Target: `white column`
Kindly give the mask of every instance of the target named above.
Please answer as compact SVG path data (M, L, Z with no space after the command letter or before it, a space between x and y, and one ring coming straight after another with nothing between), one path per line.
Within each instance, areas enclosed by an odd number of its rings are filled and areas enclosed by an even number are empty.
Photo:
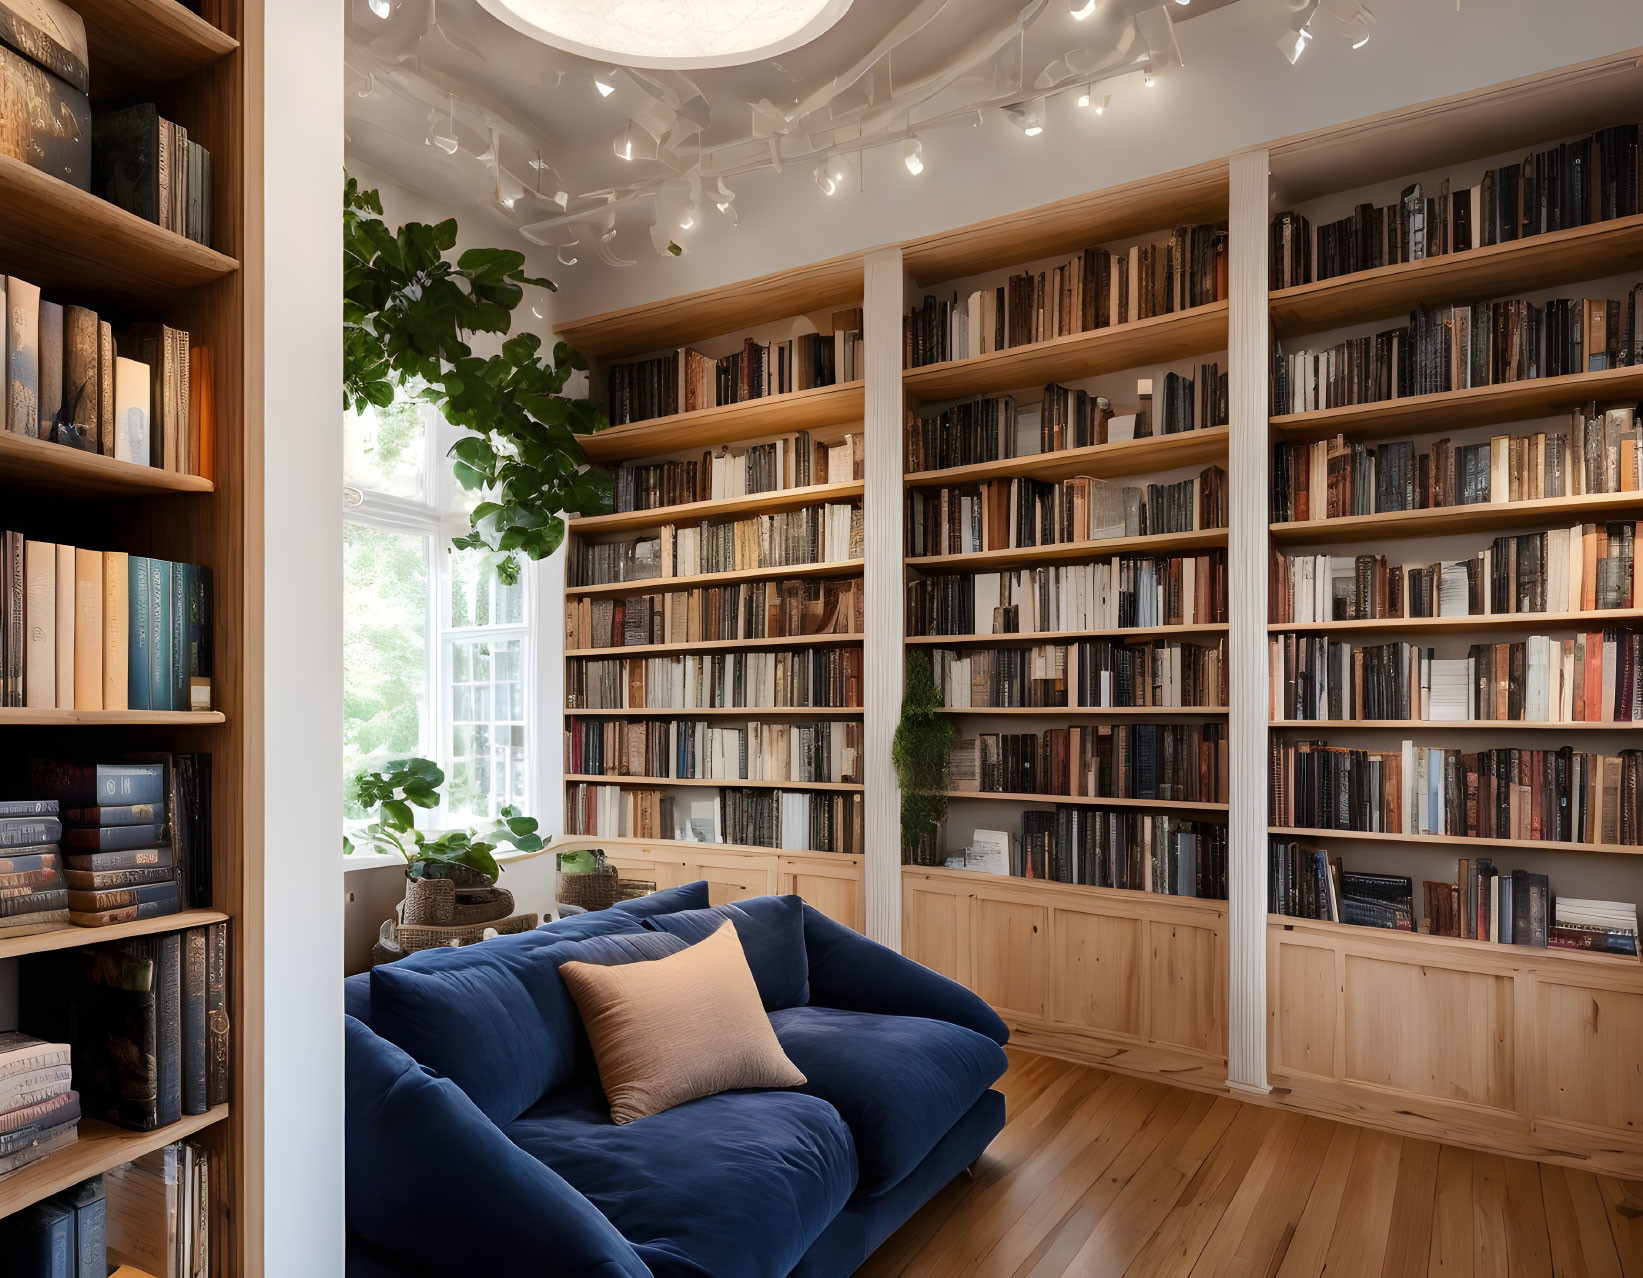
M1238 1088L1267 1092L1266 1053L1267 680L1268 434L1268 153L1264 150L1235 154L1230 161L1229 257L1230 263L1229 355L1230 443L1229 621L1231 806L1229 836L1229 1084Z
M902 428L901 335L904 275L900 249L874 252L865 259L864 306L866 393L865 418L865 617L867 638L864 645L866 900L867 935L899 952L901 948L900 796L891 757L892 740L899 717L903 683Z

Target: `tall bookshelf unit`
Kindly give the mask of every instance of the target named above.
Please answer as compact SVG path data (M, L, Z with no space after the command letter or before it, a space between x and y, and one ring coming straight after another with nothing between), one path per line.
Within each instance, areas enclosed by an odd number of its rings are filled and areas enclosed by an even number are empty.
M627 869L664 882L705 874L719 899L790 889L984 995L1011 1025L1019 1045L1171 1082L1503 1153L1537 1156L1625 1176L1643 1176L1643 962L1298 919L1267 910L1269 819L1266 773L1272 741L1319 738L1378 749L1402 740L1479 750L1493 743L1615 752L1636 739L1633 725L1269 721L1268 639L1299 628L1367 644L1406 639L1445 655L1530 634L1638 626L1643 607L1553 618L1533 614L1268 626L1273 550L1386 554L1396 564L1459 558L1504 533L1643 517L1643 495L1631 492L1272 524L1267 504L1274 444L1281 440L1459 440L1550 428L1576 404L1631 405L1643 397L1643 371L1631 366L1279 417L1268 405L1269 351L1385 326L1415 307L1523 296L1609 296L1643 278L1643 217L1622 219L1268 292L1268 223L1288 208L1327 222L1363 199L1387 204L1408 179L1472 181L1497 158L1643 116L1643 51L1636 51L1269 144L1199 166L848 258L562 326L560 334L599 361L863 298L870 348L865 386L835 420L864 420L871 466L862 497L874 535L866 547L870 629L864 640L868 698L868 835L849 895L788 870L789 853L599 838ZM1227 620L1110 636L1228 644L1228 706L1093 712L1059 708L952 710L962 735L1132 721L1225 723L1232 758L1229 802L1212 806L1082 798L1080 809L1157 810L1228 825L1230 851L1227 901L1083 886L900 862L897 792L888 754L906 652L1076 642L1080 634L913 635L895 592L933 573L1072 564L1172 546L1229 547ZM927 292L950 295L1065 260L1090 245L1117 248L1204 221L1230 224L1230 298L1212 306L908 370L898 353L901 319ZM1228 467L1233 485L1227 530L951 556L902 554L910 493L1012 476L1171 479L1212 464ZM983 395L1034 395L1050 381L1107 394L1120 414L1135 407L1136 379L1220 357L1230 373L1229 426L939 471L902 469L904 415ZM1419 921L1423 880L1453 881L1457 857L1492 856L1499 868L1546 872L1554 895L1643 901L1641 849L1309 830L1295 836L1344 858L1347 869L1411 876ZM795 398L611 431L591 443L602 462L797 428L815 406ZM1021 809L1052 807L1053 795L952 795L945 848L963 849L976 827L1020 831Z
M132 1132L86 1117L75 1143L0 1180L0 1217L187 1135L203 1141L217 1159L211 1185L213 1272L234 1276L246 1271L245 1223L261 1184L248 1150L255 1078L245 1059L247 1009L257 1002L247 948L247 854L260 787L248 714L257 676L251 635L260 593L260 568L247 522L261 502L246 316L247 195L254 140L246 115L246 15L242 0L208 0L204 19L173 0L70 0L88 27L92 105L131 96L150 98L213 154L214 246L201 246L9 158L0 158L0 269L41 285L51 299L88 304L117 319L158 320L188 331L196 345L210 346L215 386L216 449L213 479L168 473L0 431L0 523L31 538L205 564L214 571L215 647L212 713L0 709L0 775L19 779L29 756L110 760L145 751L203 752L212 755L212 908L96 930L75 927L0 941L0 960L223 921L229 923L231 1102L154 1132Z
M780 707L720 705L707 708L579 709L572 689L590 663L626 658L670 661L772 653L782 660L863 648L864 629L847 625L829 633L698 639L606 647L566 634L567 829L578 793L592 786L666 793L679 807L695 802L717 805L724 790L804 792L823 802L838 794L858 804L865 791L864 780L790 781L634 775L625 759L607 758L599 772L577 773L569 761L575 724L704 724L710 728L784 724L818 729L842 722L858 732L865 714L861 702L843 707ZM745 335L765 342L824 327L832 311L860 307L863 284L860 258L793 273L752 287L686 298L661 308L640 308L560 330L593 363L588 377L595 396L604 395L610 365L694 344L714 357L731 351ZM773 892L797 892L849 926L864 927L863 857L859 851L679 839L660 829L641 834L598 831L596 839L623 873L664 886L705 877L715 901ZM833 384L612 426L585 442L590 461L603 465L697 459L728 444L734 450L803 431L822 445L863 430L864 390L861 379L842 380ZM770 492L572 519L570 526L568 573L584 543L631 541L668 525L683 527L834 505L860 510L865 484L858 478L827 480ZM567 585L567 602L648 594L675 595L701 587L860 582L864 565L858 556L829 562L672 576L608 585ZM866 775L859 760L853 777Z

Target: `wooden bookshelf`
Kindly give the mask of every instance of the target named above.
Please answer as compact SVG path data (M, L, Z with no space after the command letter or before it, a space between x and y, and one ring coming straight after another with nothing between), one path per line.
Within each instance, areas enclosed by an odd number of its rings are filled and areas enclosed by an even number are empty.
M0 1218L149 1153L223 1122L229 1117L230 1105L222 1104L201 1115L189 1116L156 1131L136 1132L88 1117L80 1119L76 1142L0 1179Z
M861 707L764 707L652 708L586 709L566 706L566 716L593 717L693 719L698 718L782 719L854 719L864 715Z
M73 6L85 21L94 101L103 101L125 96L140 88L162 86L202 70L237 50L240 42L173 0L76 0Z
M36 490L87 500L167 493L208 493L213 489L210 479L158 469L78 450L52 442L0 431L0 469L17 480L28 481Z
M1044 564L1072 563L1136 552L1165 555L1181 552L1226 547L1228 533L1224 528L1066 543L949 555L908 556L905 561L908 567L927 573L996 570Z
M945 792L950 800L974 800L997 801L1019 804L1067 804L1083 806L1147 809L1215 819L1224 819L1229 810L1229 803L1105 796L1067 795L1030 793L963 791L950 790Z
M225 723L226 716L220 712L121 710L80 710L4 708L0 710L0 726L104 725L151 726L169 725L202 727Z
M944 880L958 884L971 883L984 885L989 883L1006 882L1013 887L1041 888L1056 892L1070 892L1091 901L1107 901L1122 907L1138 896L1150 900L1160 900L1183 909L1221 918L1226 915L1226 902L1210 898L1201 898L1130 889L1109 888L1084 884L1075 884L1005 875L958 867L904 866L905 874L933 880Z
M906 473L905 484L910 488L966 484L1017 477L1054 481L1085 475L1104 478L1156 472L1173 468L1225 462L1231 428L1221 426L1127 441L1040 453L959 467Z
M570 649L565 652L566 658L579 659L697 653L742 650L758 650L802 647L847 646L864 642L862 634L819 634L815 635L785 636L697 641L672 644L667 643L617 646L600 648Z
M1294 441L1321 440L1341 433L1365 442L1426 433L1451 432L1482 425L1522 421L1563 412L1591 401L1614 404L1643 399L1643 367L1633 367L1540 378L1305 412L1276 415L1270 419L1274 435Z
M1040 707L981 707L944 707L937 713L953 716L1008 716L1047 717L1059 719L1137 719L1146 720L1158 718L1209 718L1226 717L1230 711L1225 707L1195 706L1089 707L1068 706Z
M1393 932L1396 941L1416 947L1412 952L1438 963L1449 957L1463 964L1482 956L1540 966L1564 963L1614 968L1624 975L1630 975L1639 965L1639 958L1562 948L1512 945L1489 941L1416 932ZM1385 937L1387 931L1342 923L1269 914L1269 925L1287 932L1321 937L1363 940L1365 935Z
M907 645L930 647L961 646L990 646L1003 647L1031 645L1045 643L1064 643L1096 638L1131 639L1179 638L1212 640L1225 637L1229 631L1226 623L1195 623L1144 627L1116 627L1103 629L1026 632L999 634L939 635L907 636L904 641Z
M29 935L0 937L0 959L10 958L119 941L135 937L178 931L228 921L230 916L218 910L189 910L172 915L95 928L68 926Z
M1359 719L1342 721L1290 720L1271 720L1268 726L1275 730L1405 730L1423 732L1454 730L1465 731L1515 732L1519 730L1573 732L1628 732L1643 729L1643 721L1625 722L1606 721L1590 722L1560 722L1493 720L1432 721L1428 720L1379 720Z
M581 534L615 533L654 527L664 524L751 514L762 514L811 505L859 500L863 494L863 483L846 483L811 485L735 498L728 498L571 519L568 526Z
M1510 502L1495 502L1271 524L1271 536L1276 543L1357 543L1368 539L1448 535L1537 525L1556 526L1634 517L1643 512L1643 492L1629 491Z
M565 587L567 596L614 596L688 589L695 586L732 584L747 581L848 576L859 574L863 569L863 561L858 559L824 563L806 564L686 575L607 584Z
M1315 840L1340 839L1365 842L1426 845L1442 847L1452 853L1458 848L1505 849L1546 852L1577 853L1630 856L1643 855L1643 845L1580 843L1541 840L1486 838L1461 834L1391 833L1271 826L1268 832L1278 837Z
M1226 346L1228 303L1218 302L1180 312L1069 335L978 356L906 369L902 375L905 392L926 402L978 394L991 394L1053 382L1077 380L1221 350Z
M625 787L674 787L745 788L812 791L842 793L861 793L865 789L861 783L721 778L679 778L567 773L564 779L571 783L613 784Z
M1515 241L1340 276L1270 293L1270 309L1275 336L1286 338L1362 323L1367 317L1405 312L1424 304L1460 304L1625 273L1643 267L1643 214L1542 234Z
M865 403L865 383L859 381L810 390L797 391L614 426L580 439L589 461L602 464L659 456L800 431L819 432L830 426L842 426L862 419Z
M1601 629L1611 626L1643 622L1643 609L1614 609L1561 613L1511 613L1441 617L1379 618L1296 623L1290 622L1268 624L1269 633L1298 632L1382 633L1451 634L1483 630L1533 632L1541 630Z

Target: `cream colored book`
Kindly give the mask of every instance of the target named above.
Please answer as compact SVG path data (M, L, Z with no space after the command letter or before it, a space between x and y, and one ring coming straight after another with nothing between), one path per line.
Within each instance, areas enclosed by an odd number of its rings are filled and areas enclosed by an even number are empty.
M115 412L114 455L116 459L143 465L151 465L151 373L148 364L118 356L115 361Z
M56 702L59 708L71 708L75 706L74 686L76 629L75 624L75 547L60 544L56 548Z
M103 576L104 588L101 668L103 681L102 705L106 709L117 710L129 708L129 555L125 552L105 552L103 556Z
M38 438L39 428L39 404L38 389L39 367L38 333L40 300L40 288L13 276L8 283L8 397L7 426L13 433Z
M56 666L56 546L52 543L26 541L24 555L25 618L25 665L24 706L34 709L53 709L57 707Z
M95 550L77 549L75 555L73 690L73 707L77 710L100 710L104 708L103 647L103 608L104 602L103 553Z

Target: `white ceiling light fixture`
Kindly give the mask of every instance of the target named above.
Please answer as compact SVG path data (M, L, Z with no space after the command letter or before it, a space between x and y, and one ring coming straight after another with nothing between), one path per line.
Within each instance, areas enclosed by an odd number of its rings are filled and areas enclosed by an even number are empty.
M1319 0L1310 0L1293 6L1301 10L1303 14L1292 30L1286 30L1278 39L1275 45L1292 66L1298 63L1314 36L1311 25L1319 9Z
M608 78L597 75L593 79L593 84L601 98L607 98L615 92L615 88Z
M1142 83L1144 87L1151 88L1155 87L1157 83L1157 78L1150 64L1149 64L1142 69Z
M1321 7L1341 24L1339 35L1350 43L1350 47L1355 50L1367 45L1377 21L1375 15L1359 0L1326 0Z
M834 26L850 7L852 0L762 0L754 6L743 0L479 0L483 8L514 29L545 44L577 55L627 66L679 70L737 66L769 59L805 45Z
M386 21L392 16L392 0L368 0L368 6L371 12L380 20Z
M1045 99L1040 97L1025 102L1007 105L1002 108L1007 118L1028 137L1034 137L1043 133L1045 118Z
M1097 6L1097 0L1068 0L1072 18L1076 21L1083 22L1093 15Z
M922 157L923 149L922 142L915 136L908 136L904 148L904 164L908 172L914 176L919 176L924 171L925 165Z

